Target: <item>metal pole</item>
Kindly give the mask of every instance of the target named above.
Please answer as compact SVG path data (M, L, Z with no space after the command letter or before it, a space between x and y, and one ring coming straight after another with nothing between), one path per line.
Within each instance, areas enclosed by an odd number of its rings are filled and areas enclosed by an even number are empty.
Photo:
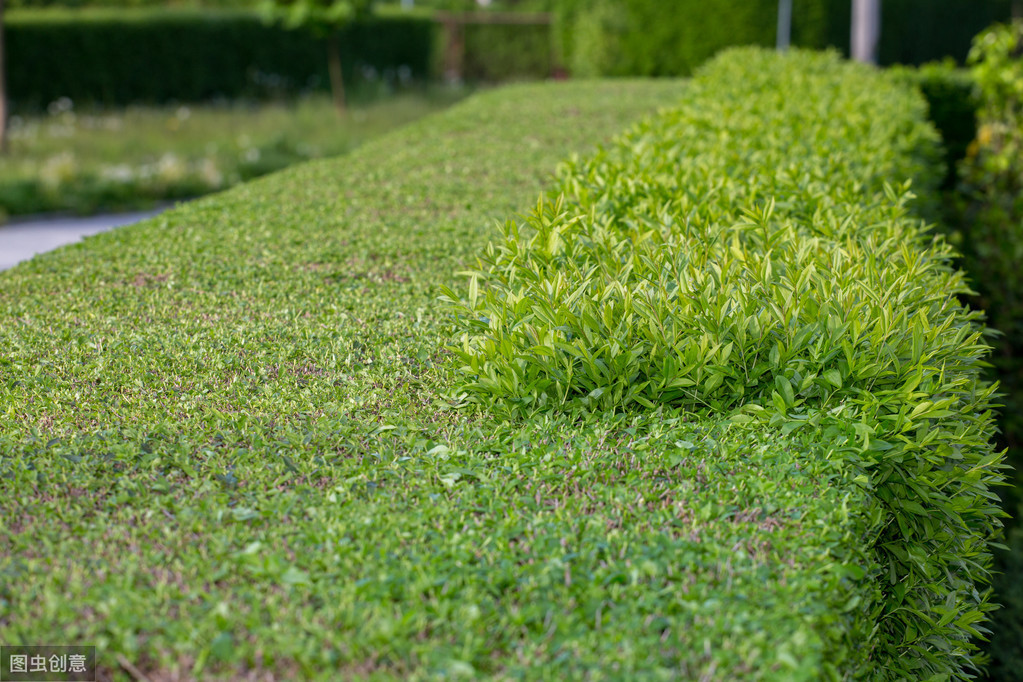
M853 0L852 15L851 56L854 60L873 64L877 64L877 51L881 27L881 0Z
M778 16L776 49L781 52L787 51L790 46L791 42L792 4L792 0L779 0Z

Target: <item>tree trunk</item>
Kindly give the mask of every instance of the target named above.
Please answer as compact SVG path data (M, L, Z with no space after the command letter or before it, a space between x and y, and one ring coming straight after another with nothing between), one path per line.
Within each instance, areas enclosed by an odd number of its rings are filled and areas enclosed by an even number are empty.
M337 31L331 33L328 39L328 68L334 105L339 116L345 116L347 110L347 106L340 55L340 47Z
M444 61L444 79L449 84L461 84L463 77L463 70L465 46L464 41L464 25L452 16L447 16L443 23L444 27L445 56Z
M7 129L7 121L8 117L7 106L7 98L4 51L5 46L4 37L4 18L5 0L0 0L0 154L5 154L8 148Z
M877 64L877 52L881 26L881 0L853 0L852 15L851 56L855 60L872 64Z

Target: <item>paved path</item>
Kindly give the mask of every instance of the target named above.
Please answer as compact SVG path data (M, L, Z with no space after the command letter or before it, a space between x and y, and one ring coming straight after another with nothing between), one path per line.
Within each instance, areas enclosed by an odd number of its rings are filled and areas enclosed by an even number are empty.
M83 218L73 217L54 217L17 220L5 225L0 225L0 271L9 268L36 255L79 240L83 237L95 234L120 226L131 224L160 213L163 209L151 211L92 216Z

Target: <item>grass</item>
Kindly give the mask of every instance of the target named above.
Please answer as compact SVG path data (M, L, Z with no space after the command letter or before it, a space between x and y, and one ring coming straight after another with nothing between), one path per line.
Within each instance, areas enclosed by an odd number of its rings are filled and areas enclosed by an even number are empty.
M460 90L434 89L358 100L345 120L338 119L327 95L310 95L294 101L265 104L233 103L168 107L136 107L112 111L76 111L73 101L63 99L51 104L46 115L12 117L10 127L10 153L0 159L0 217L52 211L88 212L145 208L161 201L197 196L231 186L300 161L346 153L367 140L443 108L465 96Z

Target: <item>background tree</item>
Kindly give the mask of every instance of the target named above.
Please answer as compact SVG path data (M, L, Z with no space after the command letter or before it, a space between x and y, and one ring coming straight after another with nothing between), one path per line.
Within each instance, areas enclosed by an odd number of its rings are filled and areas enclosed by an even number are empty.
M265 0L262 5L262 13L268 20L282 23L286 27L291 29L304 28L312 30L316 35L327 38L328 70L335 107L340 115L346 114L347 106L341 62L339 33L341 29L350 24L368 18L372 12L374 0Z

